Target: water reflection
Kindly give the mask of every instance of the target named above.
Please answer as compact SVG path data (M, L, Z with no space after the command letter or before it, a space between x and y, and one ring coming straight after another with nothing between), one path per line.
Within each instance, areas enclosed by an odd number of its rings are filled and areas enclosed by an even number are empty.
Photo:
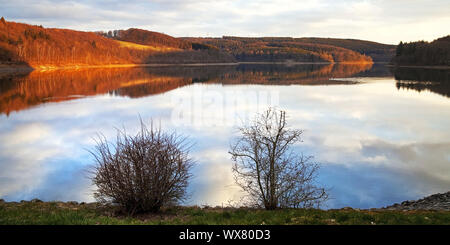
M441 69L433 70L435 69L413 68L398 68L394 70L395 78L397 81L397 87L400 89L411 89L415 90L419 92L424 91L430 91L450 98L450 69Z
M93 146L92 136L99 131L109 138L115 137L114 127L123 125L131 132L138 129L138 114L145 120L152 118L160 121L164 129L173 129L190 136L196 143L192 156L198 161L190 190L192 194L189 204L221 205L230 200L238 200L241 194L233 183L230 158L227 153L230 138L237 133L233 125L206 123L201 126L194 124L174 125L172 115L177 106L174 102L183 94L193 95L196 91L224 96L233 91L279 93L279 107L287 110L290 124L305 131L304 143L298 149L314 156L316 161L323 163L319 181L332 188L329 208L348 206L364 208L377 207L438 192L448 191L450 184L450 104L448 98L425 90L420 93L414 90L397 89L398 80L388 73L389 69L377 67L372 72L368 67L308 66L289 67L248 65L244 66L202 67L171 67L144 69L65 71L26 74L18 77L3 78L1 85L0 144L0 197L9 200L30 199L36 197L46 200L69 200L92 201L92 189L84 171L93 162L86 150ZM195 120L205 120L222 112L201 97L198 106L202 111L191 115ZM250 99L244 104L235 105L240 112L254 113L258 107ZM354 76L363 78L339 79Z
M267 65L214 66L196 66L192 67L178 66L143 68L88 69L73 70L35 71L28 74L0 74L0 112L8 115L13 111L18 111L44 103L57 102L76 99L81 97L109 93L120 96L126 96L135 98L162 93L190 84L201 82L206 83L241 84L312 84L310 85L348 83L350 82L328 81L333 77L346 77L370 68L372 64L356 65L305 65L301 66Z

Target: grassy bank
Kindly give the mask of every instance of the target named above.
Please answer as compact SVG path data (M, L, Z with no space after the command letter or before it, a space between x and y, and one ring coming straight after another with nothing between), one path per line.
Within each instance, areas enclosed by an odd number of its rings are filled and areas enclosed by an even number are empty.
M67 225L71 224L82 225L117 224L121 225L156 224L165 224L169 225L184 224L192 225L203 224L213 225L246 224L257 225L261 224L274 225L300 225L304 224L325 225L369 225L402 224L412 225L425 224L450 224L450 212L424 211L375 211L347 209L333 210L301 209L288 209L271 211L242 208L214 208L180 207L168 208L157 214L147 214L131 217L116 214L114 207L102 206L94 203L82 204L55 202L33 202L11 203L2 202L0 206L0 224L22 225L35 224L44 224Z

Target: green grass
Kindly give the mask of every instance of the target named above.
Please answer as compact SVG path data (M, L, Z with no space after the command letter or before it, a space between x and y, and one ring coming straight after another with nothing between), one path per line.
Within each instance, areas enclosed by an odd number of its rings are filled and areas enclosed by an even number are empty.
M392 211L342 210L294 209L287 209L268 211L259 209L239 208L215 208L181 207L168 208L156 214L144 214L134 217L116 215L113 207L104 207L94 204L79 205L59 202L42 202L38 203L24 202L22 203L0 203L0 224L17 225L42 225L46 224L59 225L133 225L148 224L152 225L161 224L175 225L179 224L196 225L229 225L233 224L254 225L264 224L269 225L301 225L305 224L320 225L397 225L401 224L414 225L450 224L450 212L424 211Z

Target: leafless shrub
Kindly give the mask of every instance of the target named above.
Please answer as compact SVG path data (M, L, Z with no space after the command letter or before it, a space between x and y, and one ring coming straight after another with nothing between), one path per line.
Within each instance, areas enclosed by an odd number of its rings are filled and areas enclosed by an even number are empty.
M186 190L191 175L190 170L194 163L188 156L190 145L187 139L176 134L163 132L160 128L155 128L152 123L149 130L141 119L141 130L135 135L130 136L123 130L118 130L116 143L109 143L104 136L99 136L95 149L91 152L95 158L96 164L93 171L92 182L97 186L97 190L94 194L96 199L101 202L110 202L118 204L127 214L134 214L142 212L157 212L163 206L178 203L184 200L186 196Z
M262 114L257 115L251 125L245 126L240 128L241 135L231 147L229 152L232 156L233 164L233 171L236 182L248 195L252 204L270 209L288 207L303 208L318 207L328 196L325 189L315 186L315 180L319 164L311 162L312 157L306 157L301 154L296 154L291 148L292 145L301 141L302 130L289 129L287 126L285 112L270 108Z

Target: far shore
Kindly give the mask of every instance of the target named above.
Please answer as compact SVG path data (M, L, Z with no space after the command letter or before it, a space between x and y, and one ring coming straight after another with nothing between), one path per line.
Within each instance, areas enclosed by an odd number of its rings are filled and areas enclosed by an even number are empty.
M416 65L398 65L388 64L385 66L391 67L398 68L413 68L430 69L450 69L450 66L434 66Z
M180 66L233 66L243 64L258 64L281 65L322 65L337 64L352 65L359 64L373 64L375 63L359 62L298 62L231 62L227 63L191 63L157 64L120 64L98 65L74 65L62 66L42 65L33 67L33 66L13 64L0 64L0 72L28 71L36 70L39 71L55 70L66 69L75 69L98 68L120 68L143 67L157 67Z
M42 65L34 67L28 65L22 64L0 64L0 72L19 72L42 71L63 70L67 70L97 68L121 68L144 67L160 67L183 66L189 67L190 66L234 66L243 64L268 65L284 65L288 66L293 65L322 65L339 64L343 65L370 64L380 64L384 65L388 67L399 68L410 68L433 69L443 69L445 70L450 69L450 66L434 66L412 65L394 65L387 62L374 62L372 63L358 62L292 62L231 62L227 63L180 63L166 64L162 63L146 64L120 64L98 65L74 65L62 66Z

